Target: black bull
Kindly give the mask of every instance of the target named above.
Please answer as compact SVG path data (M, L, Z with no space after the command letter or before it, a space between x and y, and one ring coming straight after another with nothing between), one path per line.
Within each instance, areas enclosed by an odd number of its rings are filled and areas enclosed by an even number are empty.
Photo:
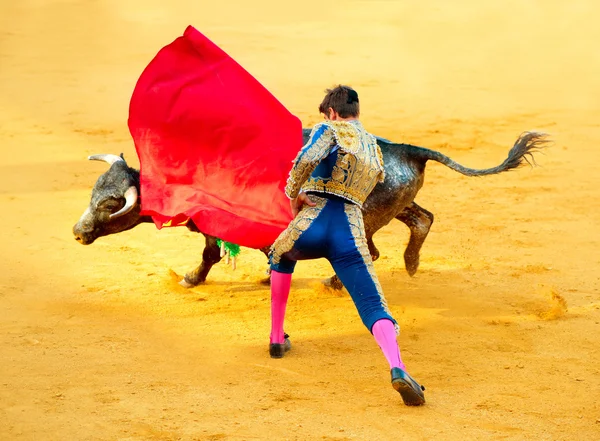
M548 141L545 133L525 132L519 137L503 162L496 167L478 170L465 167L439 152L407 144L398 144L378 138L384 159L386 176L385 181L377 185L366 201L363 208L364 222L369 249L375 261L379 256L379 252L373 242L373 235L392 220L397 219L407 225L410 231L410 238L404 254L406 271L412 276L418 270L420 250L430 230L434 215L413 201L424 182L425 167L428 160L434 160L466 176L482 176L501 173L518 167L525 162L533 163L532 153L544 147ZM139 171L128 166L122 156L110 155L96 155L89 158L108 162L111 168L99 177L93 189L90 204L73 229L74 238L82 244L91 244L99 237L126 231L142 223L152 222L151 218L140 215L140 200L144 196L139 194ZM201 263L197 268L185 275L182 285L192 287L204 282L212 266L222 260L216 238L203 233L206 239ZM334 275L326 283L335 288L342 288L341 282ZM187 227L193 231L202 233L191 221ZM308 140L310 130L304 129L304 143ZM263 252L268 253L268 247Z

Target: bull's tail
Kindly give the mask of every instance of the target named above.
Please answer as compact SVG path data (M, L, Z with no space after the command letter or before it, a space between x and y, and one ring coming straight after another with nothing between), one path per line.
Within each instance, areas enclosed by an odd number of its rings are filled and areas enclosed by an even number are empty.
M439 152L433 150L415 147L418 151L411 151L426 160L433 160L443 164L456 171L464 175L471 176L482 176L495 174L517 168L526 162L531 165L535 165L534 153L546 147L550 141L547 134L538 132L523 132L512 147L503 163L495 167L486 169L474 169L462 166L445 155Z

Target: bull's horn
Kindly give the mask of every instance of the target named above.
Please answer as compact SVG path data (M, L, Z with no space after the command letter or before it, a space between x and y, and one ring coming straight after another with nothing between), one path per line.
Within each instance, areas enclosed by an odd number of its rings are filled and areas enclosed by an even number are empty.
M100 154L96 155L93 155L88 157L89 160L95 160L104 161L111 165L119 161L124 161L124 159L117 155L111 154Z
M126 192L124 196L126 201L125 205L118 211L110 215L109 217L111 220L124 215L131 211L134 207L138 199L138 192L136 186L130 186Z

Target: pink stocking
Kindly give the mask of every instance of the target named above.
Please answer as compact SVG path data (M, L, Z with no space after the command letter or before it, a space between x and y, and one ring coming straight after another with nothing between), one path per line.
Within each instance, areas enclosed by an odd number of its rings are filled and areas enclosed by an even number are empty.
M270 343L284 343L284 322L286 307L291 285L292 274L282 273L272 270L271 273L271 326Z
M380 319L373 325L372 330L373 335L377 343L381 349L389 364L391 369L397 367L405 371L406 371L405 365L402 361L399 348L397 343L396 330L393 322L387 319Z

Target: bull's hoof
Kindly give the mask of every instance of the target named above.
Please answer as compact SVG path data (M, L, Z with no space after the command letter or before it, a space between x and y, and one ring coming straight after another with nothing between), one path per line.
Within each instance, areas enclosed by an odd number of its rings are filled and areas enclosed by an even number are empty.
M323 285L324 285L332 289L338 290L342 290L343 289L343 285L339 278L335 276L329 278L322 281Z
M406 270L409 275L409 276L413 277L416 273L418 269L418 264L413 267L406 266Z
M412 258L408 257L405 256L405 268L407 272L411 277L415 275L418 269L420 263L420 259L418 255L416 258Z
M185 288L193 288L195 285L187 281L185 277L179 282L179 285Z
M271 269L269 268L266 269L265 273L267 276L267 277L260 280L259 284L270 286L271 282Z

